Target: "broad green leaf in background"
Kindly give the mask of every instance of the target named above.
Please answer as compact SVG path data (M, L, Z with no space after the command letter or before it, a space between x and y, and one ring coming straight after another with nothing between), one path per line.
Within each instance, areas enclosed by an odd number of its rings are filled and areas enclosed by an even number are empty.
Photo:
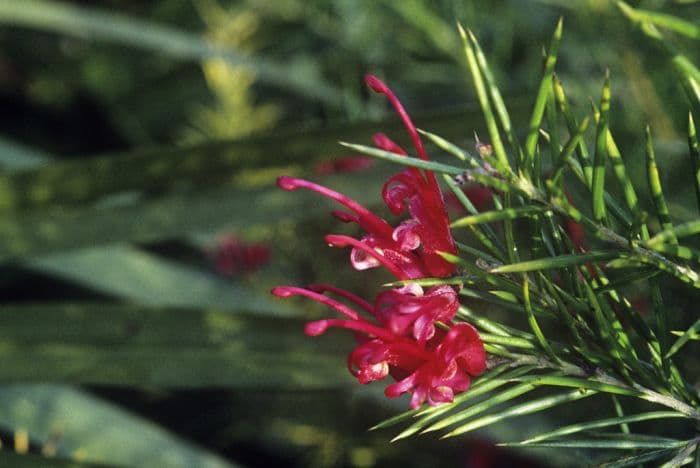
M0 3L0 23L35 28L85 38L102 40L154 51L185 60L200 60L210 58L219 58L224 59L235 65L244 65L255 71L261 80L334 105L339 104L343 98L341 92L327 83L311 69L305 69L289 64L281 64L260 58L249 58L230 50L225 50L193 34L170 27L156 24L109 11L45 0L25 0L20 2L8 1Z
M99 248L87 249L72 253L65 253L28 260L25 264L35 270L85 285L96 291L112 295L139 304L153 306L193 307L237 310L268 315L292 315L298 312L288 304L247 288L234 284L206 271L201 271L125 246L107 246Z
M210 468L234 468L233 464L182 439L155 424L79 390L60 385L29 385L15 384L0 386L0 426L10 430L25 429L32 440L41 443L51 440L56 440L58 457L67 458L73 456L82 461L102 463L127 467L147 466L167 468L193 467ZM21 459L13 456L11 466L51 466L48 460L34 459L35 465L14 464ZM0 453L0 464L4 459Z
M191 145L151 148L113 155L95 156L86 159L57 161L29 170L29 163L32 159L25 157L22 165L26 170L0 174L0 212L14 212L26 209L36 209L59 205L63 206L98 201L106 196L133 191L160 194L175 190L211 188L215 186L236 186L243 177L255 180L255 176L245 172L258 168L277 168L290 165L303 165L347 155L349 151L338 144L339 140L368 142L375 131L387 132L400 143L408 141L400 122L396 118L378 121L343 122L321 127L283 129L239 140L212 141ZM457 111L415 115L416 122L429 128L441 128L441 135L452 136L460 135L465 125L478 126L478 115L474 109L468 108ZM6 147L20 147L16 142L7 142ZM25 154L34 150L25 149Z
M103 384L122 386L183 388L189 387L286 388L331 388L346 385L351 378L339 363L351 340L344 338L311 340L302 333L306 320L245 314L205 309L163 308L97 303L6 305L0 315L0 359L4 363L0 371L0 380L6 382L48 382Z

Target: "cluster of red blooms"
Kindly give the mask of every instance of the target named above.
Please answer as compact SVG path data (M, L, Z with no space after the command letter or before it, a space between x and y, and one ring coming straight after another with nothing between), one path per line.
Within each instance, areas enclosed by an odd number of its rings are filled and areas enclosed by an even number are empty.
M240 239L233 234L229 234L219 239L215 247L209 250L207 253L212 262L214 267L218 273L227 276L233 276L237 274L245 274L254 272L269 262L270 258L270 249L267 245L260 243L248 243Z
M345 318L324 319L307 324L305 331L310 336L320 335L330 327L339 327L359 332L359 344L348 356L348 369L363 384L383 379L389 374L397 381L384 389L387 397L396 397L404 393L412 393L411 408L417 408L426 400L433 405L452 401L455 394L468 390L472 377L484 371L486 357L483 344L475 328L467 323L451 323L459 307L457 292L450 286L444 285L424 289L415 283L408 283L404 287L379 293L373 304L347 291L328 285L315 285L304 288L283 285L272 290L277 297L304 296L328 306ZM350 258L353 268L360 270L383 266L399 280L411 280L429 277L447 277L455 272L454 266L443 259L439 252L456 253L441 192L435 177L431 171L408 168L388 179L382 188L382 197L393 214L398 215L408 211L410 217L395 227L357 202L335 191L306 180L283 176L278 179L278 186L285 190L308 189L340 203L348 211L336 211L332 214L341 221L357 223L364 231L364 236L359 239L344 235L327 235L325 239L331 247L352 247ZM428 158L416 129L400 102L386 85L374 76L366 76L366 82L372 90L387 97L404 122L419 157L424 160ZM384 134L376 134L373 139L377 148L403 155L408 154ZM354 308L324 294L329 293L352 304ZM448 327L436 328L437 321Z

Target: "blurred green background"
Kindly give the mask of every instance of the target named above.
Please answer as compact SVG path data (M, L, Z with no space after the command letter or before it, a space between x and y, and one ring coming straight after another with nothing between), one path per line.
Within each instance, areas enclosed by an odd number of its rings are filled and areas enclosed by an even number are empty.
M313 340L302 335L303 323L326 312L306 302L276 302L267 293L273 285L327 282L369 296L387 276L352 271L345 253L325 248L323 234L345 229L326 216L331 205L310 194L280 192L273 183L281 173L310 177L376 207L382 180L395 169L379 162L368 169L350 171L341 158L354 156L336 143L341 140L367 144L376 130L407 141L384 101L366 91L362 75L372 72L388 82L421 127L470 148L474 131L486 135L469 83L455 25L458 20L478 36L520 128L541 74L542 50L560 16L566 21L557 72L582 115L597 97L606 68L613 81L612 128L635 177L643 177L643 126L652 125L668 184L684 184L683 135L688 108L663 56L636 33L611 3L604 0L238 0L111 0L77 1L0 0L0 356L0 464L16 466L68 466L97 463L121 466L408 466L534 466L564 463L558 459L496 450L488 444L553 424L545 419L503 425L472 438L444 441L428 435L390 444L392 431L367 432L367 428L408 406L407 401L386 401L381 383L361 388L343 367L353 338L335 333ZM649 0L629 3L690 18L700 18L699 2ZM687 220L690 205L681 189L671 197L673 214ZM697 46L684 49L698 63ZM677 308L696 299L681 296Z

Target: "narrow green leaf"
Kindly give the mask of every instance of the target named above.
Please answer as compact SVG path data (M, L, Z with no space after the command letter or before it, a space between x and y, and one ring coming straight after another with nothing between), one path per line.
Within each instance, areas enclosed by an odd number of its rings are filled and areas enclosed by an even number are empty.
M574 391L545 397L529 401L525 403L510 407L498 413L485 416L472 421L453 430L441 438L453 437L486 426L509 419L542 411L558 405L582 399L598 393L594 391L586 391L576 390Z
M86 38L108 41L157 52L181 59L198 61L203 59L220 58L236 65L243 65L254 71L257 78L266 82L289 89L334 105L340 104L344 98L341 92L320 79L292 65L281 65L259 57L251 58L208 42L196 35L109 11L44 0L25 0L21 2L0 2L0 23L23 26Z
M689 443L670 460L662 465L661 468L675 468L681 466L688 463L693 460L690 458L695 451L698 447L698 440L694 440ZM686 459L690 459L690 460L686 461Z
M538 375L519 378L518 381L529 383L539 386L544 385L568 387L591 390L607 393L617 394L631 396L640 396L641 393L633 389L617 384L604 382L593 378L583 378L566 376L550 375Z
M575 134L579 126L570 108L563 85L556 75L553 79L554 96L560 111L564 116L568 131L571 135ZM592 183L592 179L593 169L587 147L584 140L580 138L577 150L577 154L580 167L580 171L575 171L584 185L590 188Z
M421 135L425 136L434 144L439 148L463 161L469 163L472 167L477 168L481 167L481 164L467 151L461 148L442 137L433 133L418 129L418 131Z
M610 84L609 73L606 72L600 103L600 113L596 133L596 141L593 165L593 176L591 189L592 195L592 207L594 219L599 223L603 221L606 215L606 211L604 195L606 164L608 156L607 143L607 139L609 123L610 97Z
M662 187L653 146L652 138L649 126L646 126L646 152L647 180L652 198L660 224L664 230L672 231L673 227L671 222L669 213ZM671 234L669 241L674 244L678 242L675 235Z
M469 226L477 224L507 220L511 220L523 217L528 217L543 212L544 208L537 206L525 206L523 207L513 208L496 211L483 212L478 214L457 219L451 223L451 227L455 228Z
M693 39L700 39L700 26L696 23L691 22L675 16L659 12L633 8L621 1L617 4L623 12L629 17L635 21L640 22L648 22L665 29L667 29Z
M503 403L505 403L533 390L537 387L533 385L527 384L520 384L511 387L503 391L490 396L486 399L478 403L473 405L466 409L453 414L448 417L444 418L425 429L423 433L431 432L443 429L485 412Z
M697 339L698 332L700 332L700 319L699 319L692 325L675 341L666 354L665 357L667 359L677 353L689 340L693 339Z
M485 318L476 314L467 307L463 305L458 309L457 316L460 318L485 331L494 335L500 336L507 340L515 336L522 338L529 336L524 333L499 323Z
M584 422L565 426L549 432L545 433L521 442L522 445L527 445L531 443L578 433L584 431L617 425L657 419L678 418L685 418L686 416L676 412L664 411L658 411L619 417L602 419L594 421Z
M606 462L600 465L601 468L623 468L633 466L638 466L645 463L654 461L671 455L674 451L671 449L662 449L660 450L648 451L638 455L629 456Z
M496 368L479 377L472 387L468 391L456 396L453 403L409 412L420 418L391 440L392 442L400 440L415 434L443 415L459 407L464 404L508 383L512 377L516 377L524 374L534 369L534 366L523 366L513 369L508 365L504 365Z
M539 86L528 128L528 133L526 137L524 148L525 156L526 160L524 166L525 173L532 176L539 177L539 174L532 174L531 172L535 166L536 149L539 135L539 130L544 114L548 95L550 92L552 84L552 79L557 59L557 54L563 31L563 18L560 18L558 22L550 43L549 49L545 60L545 64L543 76Z
M657 234L646 242L648 246L653 247L666 242L676 240L679 238L690 236L700 233L700 219L691 221L667 228Z
M688 117L688 134L689 156L693 173L693 180L698 207L700 210L700 147L698 140L696 128L692 112L689 112Z
M563 255L556 257L552 257L526 261L518 263L500 266L490 270L491 273L507 273L524 272L547 269L568 267L574 265L580 265L591 262L604 261L614 258L619 255L619 252L613 251L598 251L572 255Z
M499 259L485 252L465 244L460 242L455 242L459 250L470 254L485 261L493 264L500 263Z
M498 258L497 262L505 258L504 248L496 232L488 225L474 226L470 228L471 231L484 246L494 255ZM443 175L443 179L455 195L459 202L466 208L469 213L476 215L478 212L470 200L461 188L457 184L454 179L447 175Z
M633 184L628 176L625 164L619 149L610 131L608 129L606 140L607 153L613 168L613 172L622 188L626 203L632 213L636 213L639 211L638 204L638 198ZM606 203L610 204L607 198Z
M447 410L451 410L457 405L486 393L494 388L507 383L511 377L521 375L533 369L535 366L524 366L514 369L507 362L496 366L488 370L476 378L473 382L468 392L462 393L456 396L452 404L442 406L438 407L427 405L415 410L409 410L388 419L370 428L370 430L374 430L386 428L408 419L436 413L443 414ZM504 377L499 376L505 373Z
M587 129L589 120L587 116L576 129L575 133L572 134L560 153L557 158L552 174L551 179L556 182L562 175L564 169L577 148L578 148L584 133Z
M394 163L426 170L434 171L438 173L457 175L461 175L464 171L464 169L454 166L431 161L427 161L417 158L409 157L402 155L363 145L354 144L345 142L340 142L341 145L364 154Z
M481 71L478 64L475 51L463 27L458 22L458 28L464 49L468 65L474 84L475 89L484 115L494 153L497 159L503 167L510 167L506 153L501 139L499 130L495 119Z
M468 32L470 42L474 50L477 63L484 79L492 102L501 125L505 133L512 150L519 158L522 151L519 145L517 137L511 123L511 119L508 111L497 85L485 55L472 31L470 29Z
M673 440L644 441L622 440L613 440L607 441L606 440L592 440L556 441L528 444L528 447L569 448L583 448L600 449L623 450L660 449L666 449L675 448L683 446L686 442Z
M557 362L560 362L559 358L554 352L544 335L536 319L530 300L529 283L529 279L527 275L523 274L523 303L526 313L529 325L541 348L551 357Z

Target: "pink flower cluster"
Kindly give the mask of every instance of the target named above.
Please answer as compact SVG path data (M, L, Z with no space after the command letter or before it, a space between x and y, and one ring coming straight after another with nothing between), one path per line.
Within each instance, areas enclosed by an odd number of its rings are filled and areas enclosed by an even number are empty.
M411 408L417 408L426 400L433 405L452 401L455 394L468 390L472 377L484 371L486 358L483 344L475 328L467 323L451 324L459 306L457 293L451 286L441 285L424 290L417 283L408 283L404 287L381 292L372 304L347 291L329 285L316 285L305 288L282 286L272 290L277 297L304 296L326 305L340 313L345 318L320 320L307 324L305 331L310 336L320 335L333 326L361 332L360 344L348 355L348 369L363 384L391 376L397 381L386 388L385 393L389 398L411 392ZM435 177L431 171L408 168L389 178L382 188L382 197L392 213L398 215L408 212L409 218L394 227L359 203L340 193L306 180L283 176L278 179L278 186L285 190L308 189L340 203L346 210L332 212L339 221L357 223L365 233L360 239L344 235L330 234L325 237L329 245L339 247L351 247L350 262L357 271L382 266L402 281L430 277L447 277L455 272L454 266L443 258L439 253L456 253L443 198ZM428 158L416 129L402 105L388 87L374 76L366 76L366 82L373 91L386 95L403 121L419 157L424 160ZM373 139L377 148L403 155L408 154L384 134L376 134ZM355 308L324 294L330 293L352 304Z

